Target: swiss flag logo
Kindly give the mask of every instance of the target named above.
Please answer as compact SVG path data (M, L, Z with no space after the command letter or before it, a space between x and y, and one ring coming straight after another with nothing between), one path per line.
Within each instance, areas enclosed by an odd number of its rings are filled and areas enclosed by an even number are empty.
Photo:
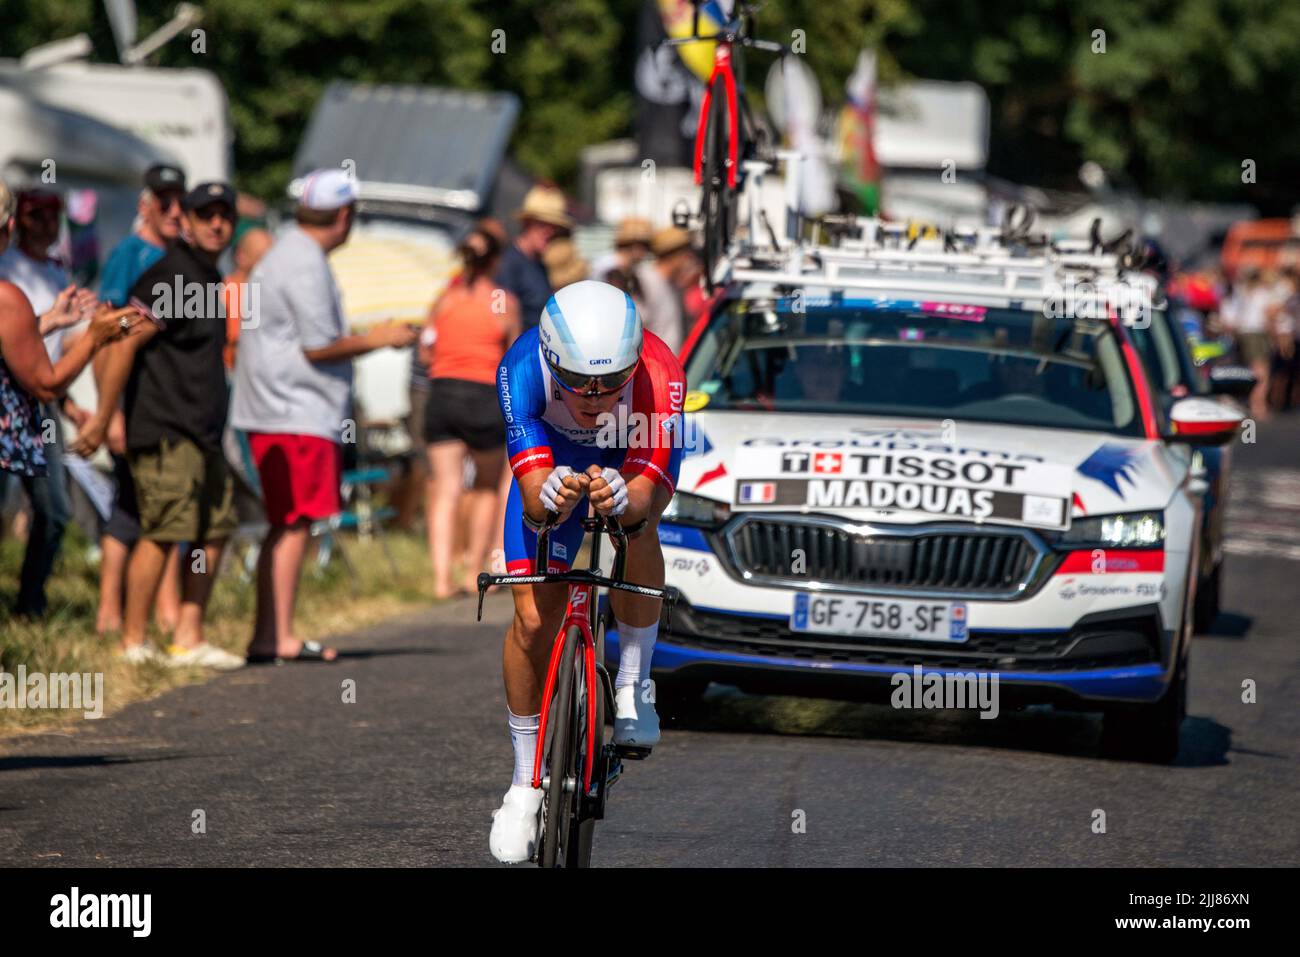
M843 457L842 453L830 453L822 452L813 456L813 472L823 474L835 474L842 472Z

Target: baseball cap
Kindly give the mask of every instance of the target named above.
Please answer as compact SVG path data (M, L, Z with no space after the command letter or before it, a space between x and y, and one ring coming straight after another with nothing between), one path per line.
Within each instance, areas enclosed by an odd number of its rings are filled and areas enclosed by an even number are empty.
M200 184L186 194L182 200L182 208L187 211L192 211L214 203L221 203L225 205L233 212L237 207L236 193L228 184L219 182L209 182Z
M19 216L31 209L46 208L61 210L63 205L62 197L55 191L39 188L21 190L17 197L17 209Z
M173 165L160 163L149 166L144 175L144 185L155 194L167 190L185 190L185 175L181 169Z
M349 205L356 201L357 195L356 183L351 174L340 168L326 168L313 171L290 186L290 194L297 198L299 205L307 209L322 211L335 210Z

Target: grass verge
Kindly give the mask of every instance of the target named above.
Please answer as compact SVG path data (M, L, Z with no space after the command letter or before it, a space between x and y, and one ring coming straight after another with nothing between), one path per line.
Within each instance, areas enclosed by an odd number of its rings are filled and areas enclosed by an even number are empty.
M0 669L13 673L23 664L29 673L104 673L104 714L175 687L205 680L214 673L200 669L180 669L157 665L131 666L114 659L115 639L94 634L98 595L98 563L91 560L86 539L74 525L68 531L58 566L48 586L50 610L44 621L30 622L10 617L24 545L11 537L0 542ZM299 593L296 626L301 637L319 638L364 627L431 603L429 567L423 539L410 533L388 533L386 541L397 571L396 575L377 539L363 541L350 536L341 539L356 576L336 556L322 569L310 550ZM256 596L253 580L243 580L236 563L228 563L216 584L207 615L207 640L242 655L250 637ZM0 736L73 725L85 719L81 711L0 707ZM155 634L153 640L162 647L164 636Z

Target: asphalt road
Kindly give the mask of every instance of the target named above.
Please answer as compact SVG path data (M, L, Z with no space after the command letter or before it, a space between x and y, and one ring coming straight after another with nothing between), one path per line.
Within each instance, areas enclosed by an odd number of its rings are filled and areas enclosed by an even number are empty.
M599 865L1138 865L1294 865L1300 862L1300 673L1295 626L1300 604L1300 415L1261 427L1257 443L1237 449L1224 610L1212 635L1197 638L1191 658L1189 715L1175 767L1114 762L1098 756L1099 717L1042 711L1003 715L997 722L951 714L896 712L886 707L775 697L753 697L713 686L707 718L668 733L650 761L632 766L613 791L592 862ZM340 639L341 664L253 668L173 692L70 731L0 741L0 865L487 865L490 816L508 782L511 760L499 674L499 641L509 599L494 597L480 626L468 600ZM1241 682L1257 681L1258 704L1241 703ZM355 681L355 703L343 703L343 682ZM1092 829L1098 808L1105 812L1105 834ZM200 809L206 831L193 832Z

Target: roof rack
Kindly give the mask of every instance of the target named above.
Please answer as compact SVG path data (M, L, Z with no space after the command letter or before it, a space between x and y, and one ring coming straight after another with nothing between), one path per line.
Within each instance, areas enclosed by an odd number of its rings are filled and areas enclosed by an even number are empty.
M852 299L855 292L870 298L914 296L921 299L951 299L975 305L1027 308L1068 308L1071 298L1111 304L1126 322L1135 322L1146 316L1160 295L1157 281L1140 271L1141 257L1130 242L1129 232L1105 241L1095 221L1088 239L1053 240L1028 232L1035 214L1027 207L1011 207L1001 226L943 230L928 224L843 215L826 216L810 224L812 239L790 239L803 231L801 222L789 227L789 237L779 241L756 204L751 202L748 236L734 241L715 272L715 283L739 283L741 299L768 299L799 292L806 298ZM759 186L763 171L746 164Z

